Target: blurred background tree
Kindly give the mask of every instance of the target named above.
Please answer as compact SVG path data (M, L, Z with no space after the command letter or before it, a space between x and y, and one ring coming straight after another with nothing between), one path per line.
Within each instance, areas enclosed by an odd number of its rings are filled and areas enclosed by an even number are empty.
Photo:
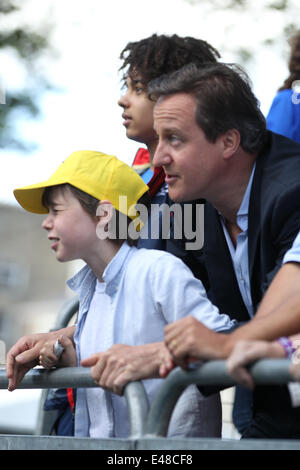
M40 66L40 58L46 53L52 52L48 40L51 30L49 24L40 25L39 31L33 30L22 21L22 4L16 0L0 0L0 60L1 64L0 75L0 148L25 152L33 151L37 143L26 141L18 129L18 123L20 119L30 119L40 117L39 99L41 94L52 87L44 75Z
M183 0L190 4L203 7L203 10L207 15L223 13L225 19L229 14L233 21L228 23L227 28L228 36L230 36L231 30L235 31L235 26L245 18L259 27L260 19L264 18L265 24L265 32L263 36L258 29L253 28L253 38L252 43L245 44L243 36L235 37L235 45L231 43L229 47L226 38L224 38L224 45L221 49L225 51L227 47L234 56L235 61L245 66L249 65L259 47L275 47L280 52L280 45L285 43L287 39L299 28L299 4L294 0L258 0ZM279 14L284 22L283 30L276 37L268 32L268 24L278 20Z

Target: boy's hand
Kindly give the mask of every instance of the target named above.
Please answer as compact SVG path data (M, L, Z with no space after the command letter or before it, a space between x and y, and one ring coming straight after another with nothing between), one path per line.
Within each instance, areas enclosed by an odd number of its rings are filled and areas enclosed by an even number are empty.
M6 370L9 381L8 390L11 391L15 390L27 372L38 364L38 359L40 351L46 341L51 337L52 333L43 333L39 334L35 334L21 337L13 347L8 351L6 359Z
M71 339L63 335L62 335L57 338L52 339L46 342L42 348L40 352L39 359L39 364L43 366L44 368L49 369L56 366L63 367L74 367L77 365L76 352L74 344ZM54 347L58 339L61 345L64 349L62 353L59 357L55 354L55 351Z
M9 381L8 390L11 391L15 390L27 372L32 368L39 364L39 358L40 352L46 342L52 339L56 339L63 334L71 338L74 334L75 326L70 326L58 331L28 335L21 337L13 347L8 351L6 359L6 370Z

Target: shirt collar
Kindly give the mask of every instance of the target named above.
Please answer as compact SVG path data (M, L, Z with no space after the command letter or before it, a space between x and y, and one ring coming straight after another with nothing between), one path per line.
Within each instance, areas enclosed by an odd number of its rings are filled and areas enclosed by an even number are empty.
M79 270L76 274L67 281L67 284L73 291L78 292L85 283L89 284L89 281L94 280L96 279L94 274L88 265L85 265L84 267Z
M238 211L237 214L237 223L240 228L245 232L248 228L248 220L249 204L252 185L255 169L256 165L255 161L254 164L248 183L244 196ZM220 219L221 217L222 224L225 224L225 220L222 214L220 213L219 212Z
M246 190L241 204L237 214L238 218L240 216L244 216L244 215L248 216L249 204L251 189L254 175L256 164L256 162L254 162L253 168L250 176Z
M126 260L131 249L127 242L124 242L121 247L113 258L110 262L106 267L103 274L103 279L106 284L106 290L107 294L111 295L117 290L120 279L121 274L123 271L123 267Z

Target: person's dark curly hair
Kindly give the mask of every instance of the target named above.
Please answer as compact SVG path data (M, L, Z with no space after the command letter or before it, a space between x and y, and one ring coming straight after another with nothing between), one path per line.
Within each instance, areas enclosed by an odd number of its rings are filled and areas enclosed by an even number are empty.
M135 42L129 42L120 54L120 58L123 62L119 70L124 70L123 80L126 82L127 77L138 74L142 82L146 85L152 80L164 74L172 72L190 63L194 63L197 67L209 63L216 62L220 55L218 51L205 41L191 37L181 37L175 34L171 36L153 34L152 36Z
M290 57L288 66L290 74L288 78L284 81L283 85L279 89L279 91L286 89L292 89L292 83L297 80L300 80L300 30L293 36L292 36L289 42L291 47Z

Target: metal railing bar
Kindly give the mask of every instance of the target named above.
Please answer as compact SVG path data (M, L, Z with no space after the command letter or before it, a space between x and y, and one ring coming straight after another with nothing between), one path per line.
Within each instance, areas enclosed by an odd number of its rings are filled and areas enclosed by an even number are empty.
M97 387L91 376L91 372L90 368L77 367L54 369L50 370L42 369L34 369L28 372L24 377L18 388L21 389L30 389L35 388L39 389L50 388L86 388ZM142 436L144 433L144 427L149 409L149 404L146 392L142 382L129 382L125 388L124 392L129 414L130 436ZM5 370L0 370L0 389L6 389L8 386L8 380Z
M167 435L168 427L172 413L177 401L181 394L188 385L194 384L207 386L212 385L232 386L236 384L233 378L228 375L226 369L226 361L211 361L198 365L192 365L189 370L185 370L177 368L172 371L163 382L153 402L149 412L145 429L145 435L149 437L163 437ZM249 371L255 383L263 385L271 384L276 385L285 384L293 380L289 372L290 359L263 359L249 366Z
M143 436L145 432L145 427L150 407L148 397L142 382L133 382L128 384L125 388L124 393L125 398L126 398L129 416L130 428L130 438L138 438Z
M64 303L56 318L55 324L52 330L56 330L61 329L67 326L69 322L72 318L78 311L79 307L79 301L77 297L72 297L72 298Z
M25 375L18 387L20 389L31 389L35 388L39 389L50 388L74 388L72 387L80 388L95 387L96 385L93 380L89 368L77 367L61 368L48 370L41 368L32 369ZM4 389L8 387L8 381L5 370L0 371L0 389Z
M176 454L184 450L195 451L206 450L210 451L223 450L290 450L299 450L300 446L299 440L261 439L246 439L240 440L212 438L143 438L139 439L111 438L83 438L51 436L8 435L0 435L0 451L9 450L70 450L114 450L118 452L130 449L131 452L145 450L156 450L155 454L165 450L178 451ZM174 461L179 461L178 456Z
M191 384L232 386L236 383L226 372L226 361L210 361L202 364L192 365L188 371L178 368L174 369L162 383L150 408L148 398L142 382L131 382L125 388L124 393L129 411L130 427L130 436L159 437L166 436L169 423L173 409L179 397L186 387ZM84 388L97 386L91 377L90 368L76 367L48 370L40 368L33 369L26 374L18 388L23 389L36 388L40 389L49 388ZM290 360L286 359L263 359L251 365L249 371L256 384L272 384L276 385L285 384L293 380L289 372ZM5 370L0 370L0 389L8 388L8 381Z

